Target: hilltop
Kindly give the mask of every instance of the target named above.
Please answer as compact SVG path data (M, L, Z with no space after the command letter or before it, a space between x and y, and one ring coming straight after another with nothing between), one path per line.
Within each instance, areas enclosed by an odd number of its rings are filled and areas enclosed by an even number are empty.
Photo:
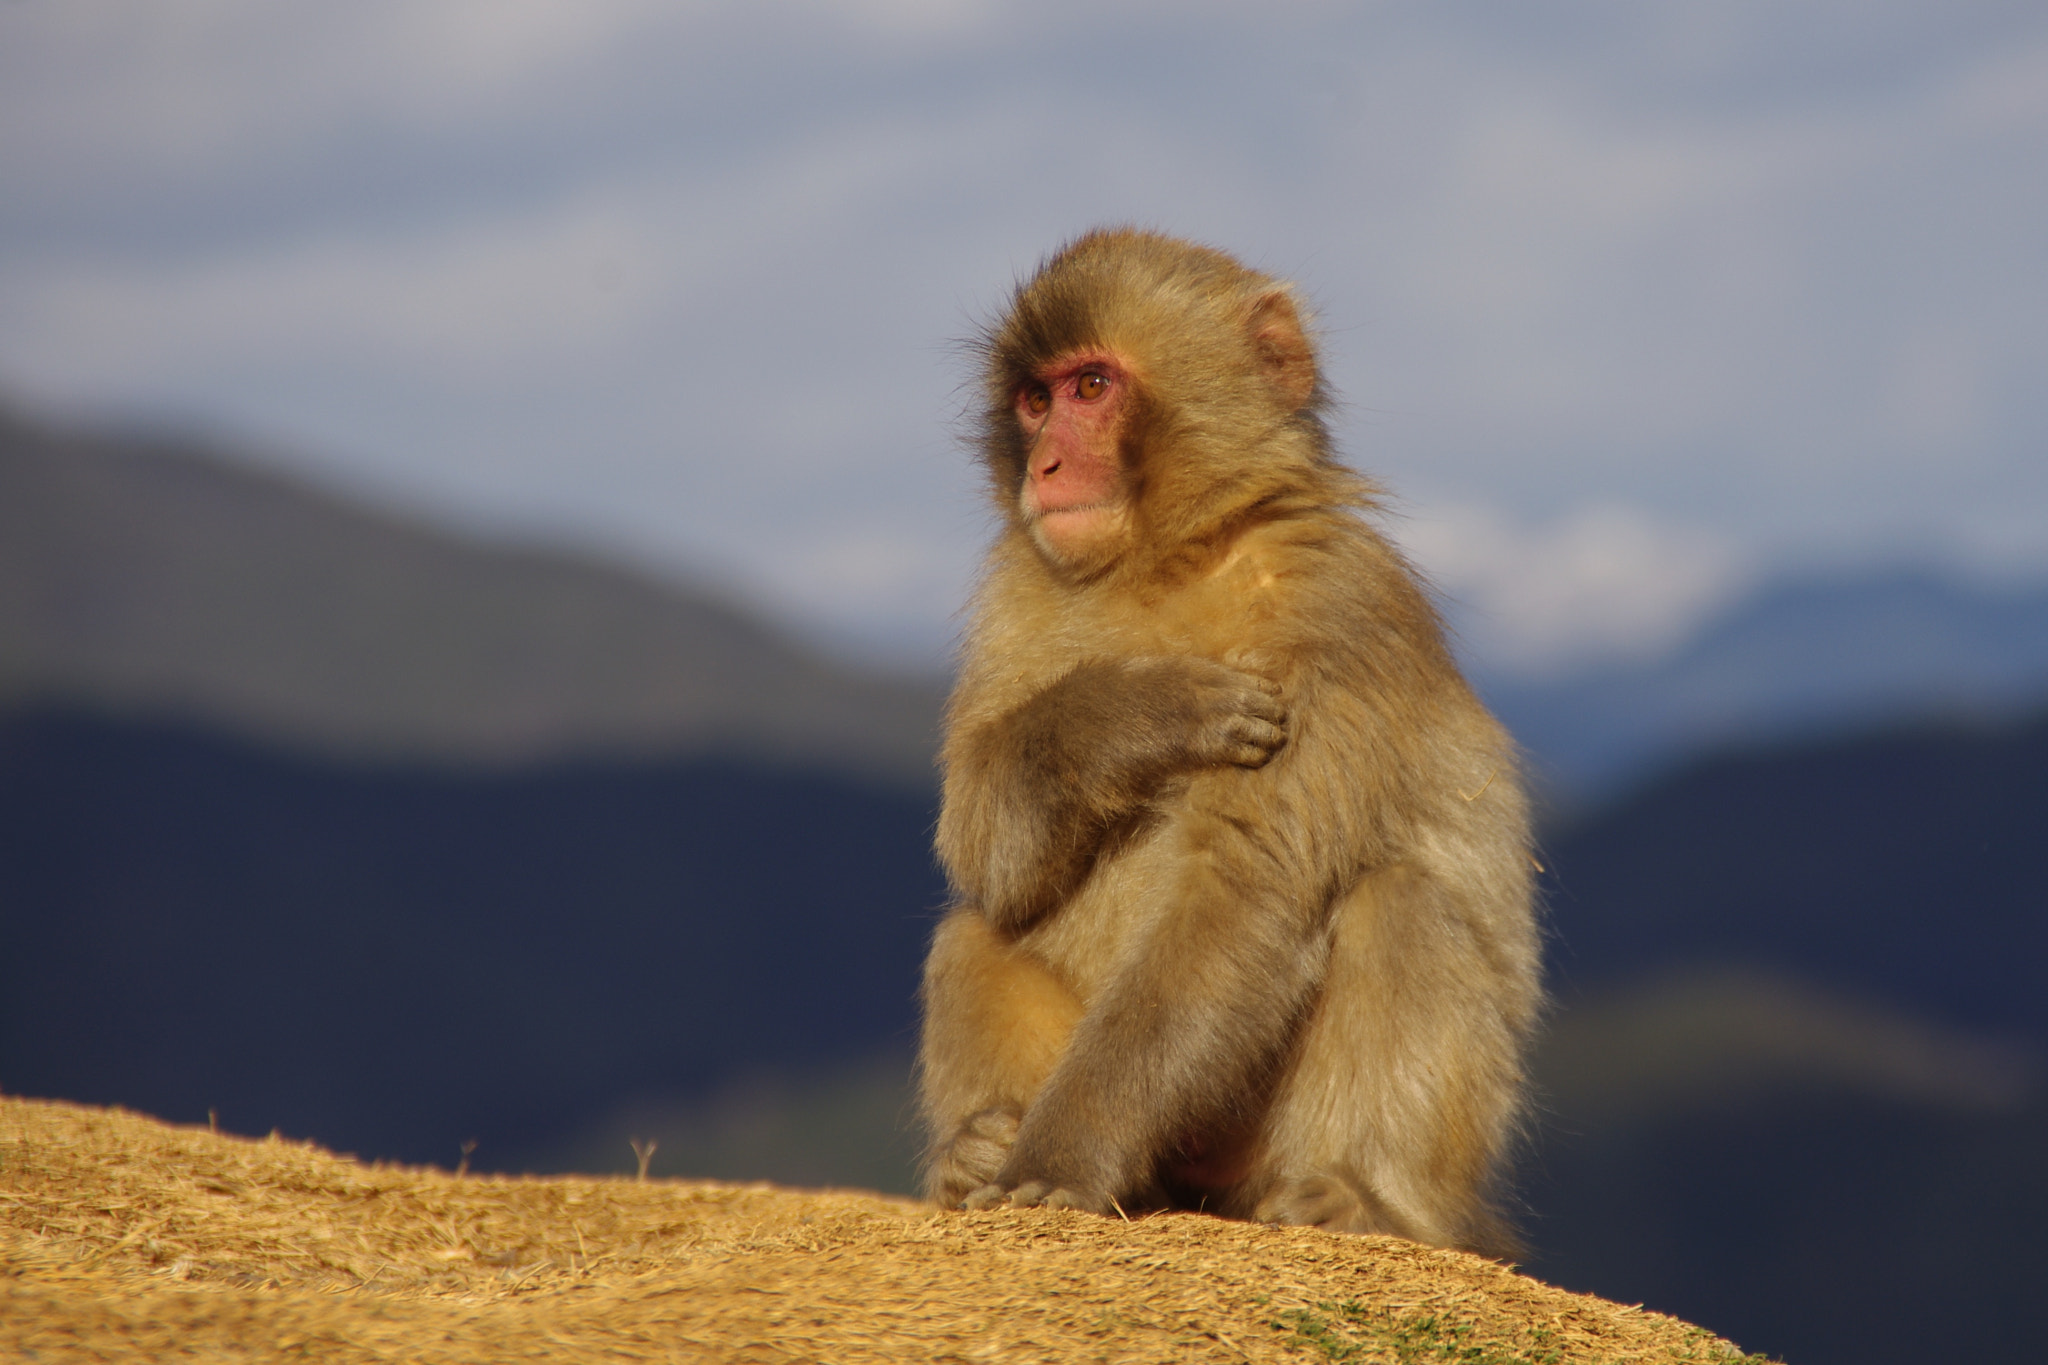
M0 1352L51 1362L198 1352L222 1362L314 1354L324 1362L661 1361L1288 1361L1727 1362L1741 1357L1733 1345L1677 1320L1548 1287L1486 1260L1386 1238L1352 1238L1178 1214L1123 1222L1049 1211L951 1215L876 1195L665 1181L467 1177L429 1169L362 1165L308 1146L175 1128L119 1111L0 1098Z

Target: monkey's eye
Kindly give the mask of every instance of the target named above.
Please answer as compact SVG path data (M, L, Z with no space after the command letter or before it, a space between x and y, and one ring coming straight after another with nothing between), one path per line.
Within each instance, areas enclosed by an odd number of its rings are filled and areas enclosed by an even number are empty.
M1043 416L1051 407L1051 395L1047 389L1040 387L1030 387L1023 392L1021 403L1025 410L1032 416Z
M1099 398L1106 392L1110 385L1110 380L1099 372L1083 372L1076 383L1076 396L1084 401L1092 401Z

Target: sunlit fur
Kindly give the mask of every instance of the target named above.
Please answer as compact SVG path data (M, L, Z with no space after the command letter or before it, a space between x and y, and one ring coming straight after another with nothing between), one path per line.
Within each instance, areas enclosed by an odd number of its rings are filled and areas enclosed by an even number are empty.
M1048 260L985 339L983 452L1004 523L975 599L947 721L938 850L956 898L927 963L920 1094L932 1135L926 1189L941 1204L1045 1203L1098 1210L1167 1205L1506 1253L1512 1241L1491 1197L1522 1100L1522 1054L1540 1004L1526 809L1511 743L1462 681L1417 578L1371 523L1373 488L1333 458L1313 346L1289 287L1210 250L1148 233L1091 233ZM1129 506L1125 531L1065 560L1033 541L1018 495L1028 449L1013 407L1021 385L1059 358L1090 346L1113 352L1132 375L1120 452Z

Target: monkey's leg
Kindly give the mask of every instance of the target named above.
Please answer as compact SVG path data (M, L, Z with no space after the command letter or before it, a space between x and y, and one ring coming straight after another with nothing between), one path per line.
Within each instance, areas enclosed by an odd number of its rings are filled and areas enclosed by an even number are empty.
M1320 910L1312 900L1268 874L1276 859L1257 824L1229 816L1188 816L1132 855L1149 864L1131 874L1132 885L1149 889L1122 913L1136 926L1040 1094L1027 1111L1009 1155L995 1179L969 1196L968 1207L1044 1204L1103 1212L1155 1186L1161 1160L1190 1132L1227 1131L1259 1097L1319 979L1326 949Z
M977 910L955 909L938 927L926 966L923 989L924 1021L919 1070L921 1104L931 1138L925 1173L926 1194L943 1207L957 1207L966 1194L991 1180L1006 1158L1021 1118L1056 1063L1082 1010L1075 997L1036 960L1004 941Z
M1339 904L1326 980L1269 1110L1256 1169L1239 1188L1233 1213L1266 1222L1319 1226L1335 1231L1388 1233L1495 1254L1511 1252L1513 1239L1488 1202L1488 1187L1522 1092L1519 1052L1537 1005L1533 946L1510 894L1489 905L1485 884L1464 884L1398 865L1369 876Z

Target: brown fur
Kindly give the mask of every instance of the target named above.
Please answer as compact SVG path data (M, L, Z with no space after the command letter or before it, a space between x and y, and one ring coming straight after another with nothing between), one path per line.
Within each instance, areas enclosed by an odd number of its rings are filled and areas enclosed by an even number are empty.
M1046 263L987 337L983 449L1006 528L990 552L948 713L938 850L956 896L927 963L920 1091L932 1135L927 1190L943 1206L1043 1203L1096 1210L1166 1205L1503 1252L1511 1242L1488 1197L1521 1103L1523 1050L1540 1004L1526 812L1512 745L1460 678L1417 578L1367 521L1374 490L1333 457L1314 350L1289 287L1213 251L1149 234L1117 230L1086 235ZM1113 355L1130 377L1114 452L1125 503L1112 531L1065 554L1034 538L1024 489L1032 439L1017 420L1018 393L1075 352Z

